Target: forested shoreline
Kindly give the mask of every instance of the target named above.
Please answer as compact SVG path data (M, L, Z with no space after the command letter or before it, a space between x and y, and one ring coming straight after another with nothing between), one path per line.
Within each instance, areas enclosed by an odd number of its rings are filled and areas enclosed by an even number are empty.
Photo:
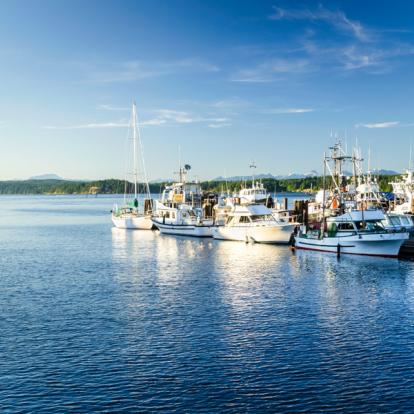
M133 193L133 184L123 180L113 179L109 179L93 181L79 181L57 180L44 180L0 181L0 194L7 195L15 195L19 194L34 195L45 195L49 194L53 195L96 194L120 194L126 192ZM323 181L323 177L308 177L297 179L281 179L279 180L270 178L261 180L265 187L270 192L307 192L316 191L322 187ZM235 191L246 185L246 181L203 181L201 184L203 190L215 192L230 191ZM392 189L390 182L401 177L398 175L383 175L377 177L381 191L391 191ZM150 183L150 192L156 194L160 192L167 183ZM329 178L327 184L329 186Z

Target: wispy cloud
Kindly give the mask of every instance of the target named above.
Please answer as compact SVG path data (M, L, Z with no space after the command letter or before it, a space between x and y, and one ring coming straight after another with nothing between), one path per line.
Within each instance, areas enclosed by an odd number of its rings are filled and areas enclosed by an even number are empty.
M202 72L209 72L214 73L220 70L218 66L204 60L195 58L187 58L183 59L170 61L154 61L132 60L109 65L109 69L102 70L96 69L92 70L88 75L88 80L93 82L102 83L107 83L130 82L142 80L157 77L176 74L184 74Z
M213 128L217 128L230 125L230 120L226 117L204 116L197 115L186 111L180 111L169 109L160 109L155 112L156 116L152 119L145 121L140 124L145 125L163 125L186 124L203 123L208 124L209 127Z
M170 109L159 109L152 111L153 116L139 121L139 125L143 127L162 126L181 126L198 123L202 124L211 128L219 128L232 125L228 117L221 117L213 115L202 116L186 111ZM44 129L53 130L72 130L89 129L124 128L130 127L131 123L125 120L121 120L116 122L105 122L99 123L95 122L91 123L68 125L49 125L43 126Z
M270 109L265 111L265 113L272 114L297 114L313 112L316 110L312 108L276 108L274 109Z
M241 69L231 76L230 80L234 82L268 83L283 79L283 75L289 75L307 72L311 69L309 60L305 58L281 58L267 59L255 66L248 69Z
M361 123L355 125L356 128L362 127L371 129L382 128L390 128L395 127L400 125L400 122L398 121L387 121L389 122L370 123L365 124Z
M320 21L325 22L337 30L351 35L360 41L369 41L372 36L368 29L363 26L360 22L348 18L344 12L340 10L330 10L320 5L314 10L306 8L298 9L285 9L280 7L274 6L274 13L269 16L269 19L274 20L306 20L315 22Z
M126 107L122 107L105 104L102 104L98 106L99 111L100 110L122 112L131 110L131 108Z
M232 126L231 125L231 123L212 123L207 125L209 126L207 127L215 129L226 127Z
M65 130L88 129L95 129L118 128L122 128L129 127L131 123L119 122L109 122L105 123L90 123L86 124L68 125L57 126L55 125L48 125L43 127L44 129L55 130Z
M232 98L219 100L212 103L211 107L225 110L230 109L232 109L249 106L249 102L240 98L235 97L237 98Z

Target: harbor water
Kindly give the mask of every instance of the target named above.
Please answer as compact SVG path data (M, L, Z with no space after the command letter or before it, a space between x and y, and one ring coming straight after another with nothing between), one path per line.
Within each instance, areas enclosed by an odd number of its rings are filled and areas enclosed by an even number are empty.
M2 196L0 200L0 413L187 412L235 413L246 412L414 412L414 261L347 256L305 251L292 252L285 246L262 245L168 236L152 232L128 231L112 228L109 211L116 199L108 197L64 196Z

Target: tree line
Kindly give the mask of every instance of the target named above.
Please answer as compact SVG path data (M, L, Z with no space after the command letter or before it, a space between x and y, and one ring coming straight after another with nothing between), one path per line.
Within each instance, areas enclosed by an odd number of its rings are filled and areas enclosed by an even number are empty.
M132 183L124 180L112 179L104 179L106 180L87 181L47 180L0 181L0 194L19 194L36 195L53 194L57 195L64 194L72 195L77 194L88 194L95 191L100 194L113 194L134 193L134 188ZM262 179L261 181L268 192L306 192L319 190L323 185L323 177L308 177L297 179L274 179L270 178ZM201 183L202 190L216 192L233 192L251 184L251 181L205 181ZM381 191L389 192L393 190L390 182L399 179L400 175L383 175L377 177ZM167 183L152 183L149 185L151 194L159 194ZM327 177L326 184L328 188L332 183L330 177ZM144 185L139 184L141 193Z

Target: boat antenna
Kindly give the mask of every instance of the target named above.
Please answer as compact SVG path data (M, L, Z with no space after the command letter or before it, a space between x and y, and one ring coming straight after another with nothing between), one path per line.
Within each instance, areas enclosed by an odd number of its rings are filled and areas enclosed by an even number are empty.
M181 147L182 146L178 145L178 153L179 169L179 182L180 182L184 181L182 179L182 175L181 158Z
M252 161L251 165L249 167L250 169L254 169L252 168L256 169L257 167L254 161ZM254 170L252 170L252 181L254 187L255 184L255 177Z
M226 192L228 196L229 195L228 182L227 177L227 173L225 169L224 173L225 181Z

